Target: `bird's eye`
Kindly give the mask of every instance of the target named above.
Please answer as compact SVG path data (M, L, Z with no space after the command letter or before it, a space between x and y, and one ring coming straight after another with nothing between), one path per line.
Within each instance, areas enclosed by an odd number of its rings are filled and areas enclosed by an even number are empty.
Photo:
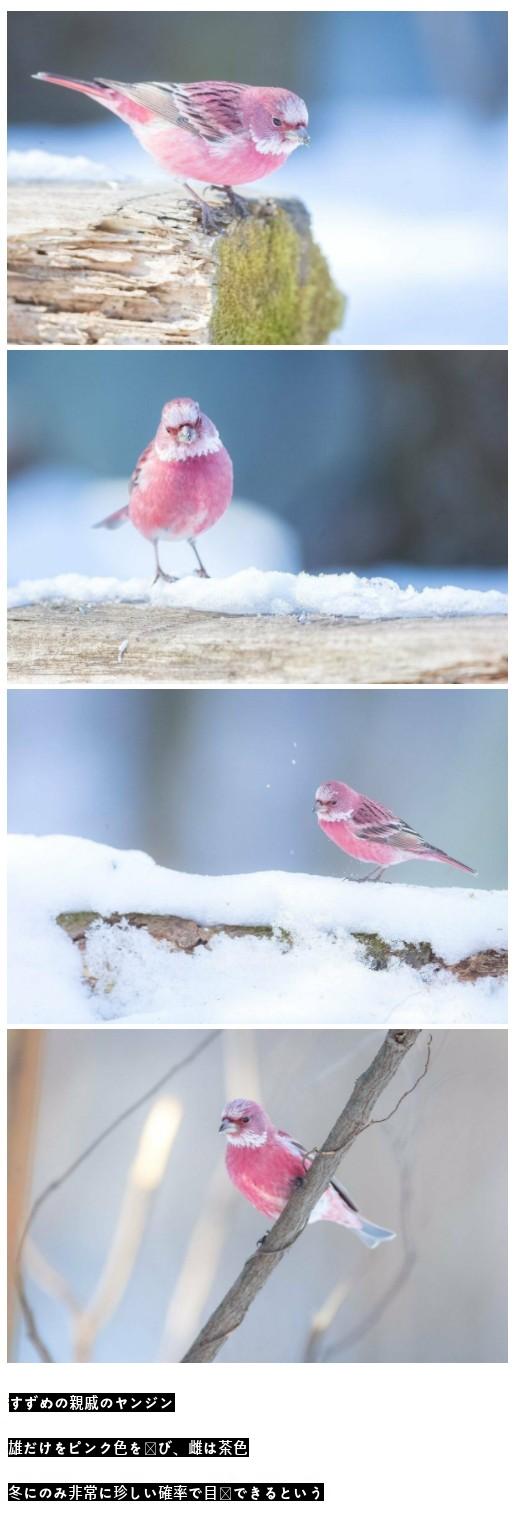
M280 118L274 117L273 116L272 121L274 126L279 127L282 125L281 120Z
M247 1116L245 1117L243 1117L240 1122L244 1124L248 1124L249 1122L249 1117Z

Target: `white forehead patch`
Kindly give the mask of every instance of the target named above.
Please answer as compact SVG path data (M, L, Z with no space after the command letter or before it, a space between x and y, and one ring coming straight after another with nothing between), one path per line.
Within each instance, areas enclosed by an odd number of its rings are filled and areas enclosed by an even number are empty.
M200 414L199 407L197 403L189 398L180 398L166 405L163 410L163 419L166 425L176 428L186 424L196 425Z
M308 121L308 115L306 107L299 97L291 96L285 99L284 105L281 108L281 112L284 122L294 125L300 124L307 125Z

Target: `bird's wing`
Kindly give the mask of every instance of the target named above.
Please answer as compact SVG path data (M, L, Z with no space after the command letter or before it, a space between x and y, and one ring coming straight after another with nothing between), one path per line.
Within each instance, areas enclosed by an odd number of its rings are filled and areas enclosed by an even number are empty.
M153 439L144 449L138 459L130 479L129 486L130 493L138 486L140 479L142 470L145 463L151 454L153 447Z
M408 850L419 847L423 842L421 836L406 823L387 809L364 797L352 814L352 829L358 838L368 841L393 844L399 848Z
M313 1158L300 1143L295 1140L286 1131L278 1130L277 1135L281 1143L284 1147L303 1160L306 1172L311 1168ZM350 1209L355 1212L359 1212L357 1206L350 1197L344 1190L339 1183L332 1181L329 1185L341 1198Z
M183 129L204 140L219 142L230 136L242 132L244 125L241 109L241 97L246 87L231 82L208 81L184 84L157 82L145 82L128 85L105 79L97 79L96 83L119 90L131 99L153 111L174 126Z

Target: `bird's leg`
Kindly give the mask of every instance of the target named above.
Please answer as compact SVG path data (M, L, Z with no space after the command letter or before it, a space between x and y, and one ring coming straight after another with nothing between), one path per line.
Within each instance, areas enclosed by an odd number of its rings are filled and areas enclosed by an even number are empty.
M210 578L209 575L204 566L201 559L194 539L189 539L188 541L196 557L199 568L196 574L203 578Z
M267 1231L264 1235L257 1240L256 1244L258 1248L263 1246L270 1232L271 1231Z
M201 208L201 223L203 231L215 233L220 230L220 212L219 208L213 207L204 199L192 185L185 181L185 187L189 193Z
M236 193L230 185L224 185L223 189L231 207L239 217L245 218L252 215L247 201Z
M158 550L158 541L154 539L153 544L156 568L156 572L152 585L156 584L161 579L170 583L174 583L178 580L177 576L170 575L163 570L160 564Z
M365 876L360 878L355 878L363 882L372 881L380 881L387 867L379 867L381 866L375 868Z

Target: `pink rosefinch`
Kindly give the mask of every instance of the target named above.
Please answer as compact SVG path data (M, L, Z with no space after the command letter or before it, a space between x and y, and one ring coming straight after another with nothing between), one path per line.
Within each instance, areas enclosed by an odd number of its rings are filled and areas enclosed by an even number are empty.
M220 81L207 81L182 84L152 82L127 84L101 79L88 82L39 72L33 77L83 93L99 102L128 125L140 143L167 171L225 188L239 210L238 198L231 194L231 186L256 180L279 168L297 146L310 142L307 131L308 113L304 101L288 89L252 86Z
M212 421L201 412L197 402L189 398L177 398L164 405L155 437L140 455L130 482L128 504L93 526L116 529L129 520L142 535L153 542L156 567L155 580L175 581L177 577L166 574L159 563L158 544L159 539L187 539L196 555L200 575L207 576L196 546L196 537L211 527L223 514L230 504L233 484L232 462Z
M476 871L425 841L423 837L389 810L342 782L335 781L322 784L316 792L314 808L320 826L325 834L341 849L358 860L375 862L377 869L362 880L379 879L387 868L414 859L432 860L452 865L476 876Z
M279 1217L299 1180L304 1178L312 1163L312 1156L286 1132L277 1129L261 1106L252 1100L236 1099L225 1105L219 1129L227 1134L226 1164L229 1176L234 1185L259 1212L274 1220ZM367 1220L358 1211L356 1206L339 1185L332 1181L313 1209L308 1222L326 1221L338 1224L355 1231L362 1243L371 1248L395 1237L394 1233Z

